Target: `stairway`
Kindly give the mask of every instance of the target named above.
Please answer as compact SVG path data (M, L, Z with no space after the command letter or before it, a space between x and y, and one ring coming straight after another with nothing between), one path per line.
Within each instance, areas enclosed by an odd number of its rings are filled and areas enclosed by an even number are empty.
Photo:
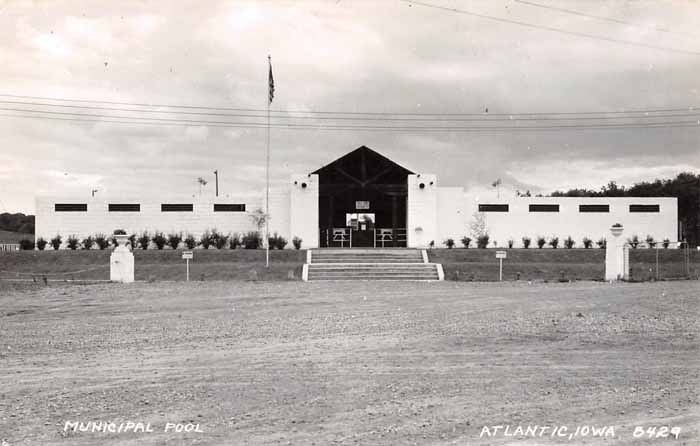
M307 255L307 262L304 266L303 276L304 280L313 281L346 280L409 280L432 281L442 280L442 268L440 264L428 263L427 256L424 251L413 249L368 249L349 248L345 249L318 249L310 250Z

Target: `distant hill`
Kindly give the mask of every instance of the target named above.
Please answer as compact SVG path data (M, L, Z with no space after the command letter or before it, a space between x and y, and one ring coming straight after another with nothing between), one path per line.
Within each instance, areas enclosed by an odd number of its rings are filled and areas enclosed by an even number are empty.
M0 244L5 243L19 243L19 241L26 238L26 239L34 240L34 235L32 234L16 232L10 231L0 230Z
M34 234L35 230L35 216L31 215L26 215L22 213L16 213L12 214L8 213L2 213L0 216L0 230L30 234Z

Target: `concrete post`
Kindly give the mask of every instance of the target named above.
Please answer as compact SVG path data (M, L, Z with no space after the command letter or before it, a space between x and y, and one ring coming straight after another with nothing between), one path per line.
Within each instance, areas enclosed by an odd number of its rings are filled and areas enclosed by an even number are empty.
M619 226L618 227L612 226L606 240L605 273L605 281L629 280L629 249L622 238L623 228Z
M128 245L128 235L115 235L118 245L111 254L110 259L110 280L115 282L130 283L134 282L134 257Z

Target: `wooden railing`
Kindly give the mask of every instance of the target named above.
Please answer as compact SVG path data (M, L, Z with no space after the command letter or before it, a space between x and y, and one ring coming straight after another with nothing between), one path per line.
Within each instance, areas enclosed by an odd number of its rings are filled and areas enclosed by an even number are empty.
M20 245L18 244L0 244L0 252L7 251L19 251L20 249Z

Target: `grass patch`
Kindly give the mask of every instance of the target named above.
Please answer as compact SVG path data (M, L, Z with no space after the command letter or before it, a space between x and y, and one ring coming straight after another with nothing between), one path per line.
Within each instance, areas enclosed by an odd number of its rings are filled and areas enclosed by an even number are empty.
M300 280L302 264L306 261L306 251L288 250L270 250L270 268L265 268L265 250L194 250L194 260L190 261L190 280L289 280L290 270L295 280ZM0 278L28 278L45 275L52 279L109 280L110 250L71 251L67 250L52 251L24 251L9 253L0 253ZM134 250L136 280L185 280L186 262L181 258L183 250Z
M428 251L430 262L442 263L446 280L469 281L498 281L499 263L495 256L496 251L507 251L507 257L503 263L503 280L535 280L558 281L581 280L604 280L605 270L605 249L510 249L493 249L441 249ZM653 280L656 274L656 249L630 249L630 272L632 280ZM661 250L659 252L659 279L686 278L686 269L683 251L675 249ZM690 278L700 278L700 251L690 251Z

